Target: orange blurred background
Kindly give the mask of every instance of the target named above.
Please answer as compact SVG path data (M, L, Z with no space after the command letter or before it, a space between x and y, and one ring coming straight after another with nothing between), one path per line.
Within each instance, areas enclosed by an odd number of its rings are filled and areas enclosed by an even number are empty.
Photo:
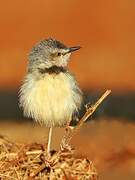
M52 37L62 41L63 42L68 45L81 45L83 48L75 54L73 56L69 66L76 76L80 84L83 89L104 89L109 88L116 91L135 91L135 52L134 48L135 36L135 1L131 0L101 0L92 1L88 0L84 1L78 0L60 0L56 1L50 0L33 0L25 1L23 0L19 1L15 0L9 1L6 0L1 3L0 10L0 63L1 70L0 73L0 89L14 89L19 87L24 75L26 71L27 55L33 45L42 39Z
M19 109L18 104L18 92L23 79L27 70L27 55L34 44L43 39L50 37L55 38L70 46L79 45L83 47L73 55L69 64L69 68L75 75L82 89L87 95L87 101L93 102L100 93L107 89L112 89L112 95L102 104L98 110L98 121L88 123L86 127L82 128L80 135L73 141L82 155L86 156L94 161L101 174L101 179L107 180L118 179L130 180L135 178L134 167L135 169L135 145L134 140L135 124L134 126L135 114L134 108L135 104L135 52L134 48L135 38L135 1L131 0L87 0L83 1L79 0L28 0L30 1L22 0L20 1L16 0L8 1L6 0L1 2L0 9L0 97L0 120L9 120L5 122L0 121L0 134L3 133L11 138L27 142L27 138L38 142L42 131L42 138L45 132L44 127L37 127L37 129L33 129L33 125L25 122L20 123L19 119L22 119L22 114ZM14 125L13 120L17 120ZM129 119L133 121L128 121Z

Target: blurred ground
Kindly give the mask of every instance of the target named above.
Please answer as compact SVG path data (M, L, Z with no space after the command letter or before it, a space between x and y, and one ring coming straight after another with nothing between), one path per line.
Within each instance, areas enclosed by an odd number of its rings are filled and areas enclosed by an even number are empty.
M76 136L72 139L72 145L76 148L76 152L80 158L80 156L87 157L94 162L95 165L98 170L99 175L101 180L112 180L116 179L117 180L121 179L126 180L131 180L135 179L135 144L134 140L135 132L135 125L132 123L123 123L119 120L105 118L97 121L92 121L86 124ZM45 127L41 127L36 124L32 123L21 123L11 122L13 123L5 122L0 122L0 133L5 135L9 137L9 139L15 141L23 143L29 143L33 142L44 143L47 138L47 130ZM60 147L58 146L64 130L60 128L53 131L53 144L52 148L58 149Z

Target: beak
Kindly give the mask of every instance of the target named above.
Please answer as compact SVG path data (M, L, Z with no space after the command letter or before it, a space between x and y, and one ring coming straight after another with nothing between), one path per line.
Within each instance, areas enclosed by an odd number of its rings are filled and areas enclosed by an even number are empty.
M82 47L78 46L73 47L68 48L68 50L69 48L68 53L71 53L80 49Z

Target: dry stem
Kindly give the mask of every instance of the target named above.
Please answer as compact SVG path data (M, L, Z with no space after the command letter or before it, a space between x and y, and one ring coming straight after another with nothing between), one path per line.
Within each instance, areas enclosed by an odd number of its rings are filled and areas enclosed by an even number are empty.
M69 143L74 135L74 134L78 133L77 132L82 126L87 119L94 113L97 108L103 101L111 92L111 90L107 90L97 101L94 105L91 106L86 109L86 113L83 116L79 122L75 127L71 127L71 126L66 127L65 132L65 133L61 142L61 145L60 146L62 151L66 149L69 149L67 150L71 149L69 145Z

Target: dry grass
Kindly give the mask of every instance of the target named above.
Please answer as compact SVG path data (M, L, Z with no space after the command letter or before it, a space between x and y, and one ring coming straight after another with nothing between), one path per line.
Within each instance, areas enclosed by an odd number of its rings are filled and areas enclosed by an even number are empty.
M124 122L127 120L117 119L101 118L101 119L88 123L86 123L79 133L74 136L71 143L76 149L75 156L79 159L84 159L86 157L94 162L94 166L96 167L99 175L99 180L121 180L119 179L126 180L135 180L135 144L134 140L135 134L135 124L130 122ZM33 123L18 123L11 121L6 122L0 122L0 133L6 135L11 141L20 143L20 149L17 151L20 152L23 147L26 147L28 143L32 145L33 141L43 144L46 140L45 135L47 135L47 130L45 127L41 127L37 125L33 127ZM59 147L58 145L61 140L63 133L63 128L59 128L54 130L53 137L52 149L58 149ZM3 141L0 137L0 145ZM40 149L39 146L36 148L34 144L33 145L36 149ZM9 156L13 158L16 156ZM1 165L1 160L0 163Z
M51 157L48 159L46 155L46 149L44 145L42 144L30 144L26 145L20 144L16 144L10 141L6 138L2 136L0 138L0 178L3 180L11 179L16 180L29 179L27 180L42 179L48 179L52 180L63 179L67 180L68 179L75 179L79 180L83 179L88 180L96 180L97 178L97 173L95 168L92 162L85 158L80 158L75 156L72 151L65 151L61 152L51 151Z

